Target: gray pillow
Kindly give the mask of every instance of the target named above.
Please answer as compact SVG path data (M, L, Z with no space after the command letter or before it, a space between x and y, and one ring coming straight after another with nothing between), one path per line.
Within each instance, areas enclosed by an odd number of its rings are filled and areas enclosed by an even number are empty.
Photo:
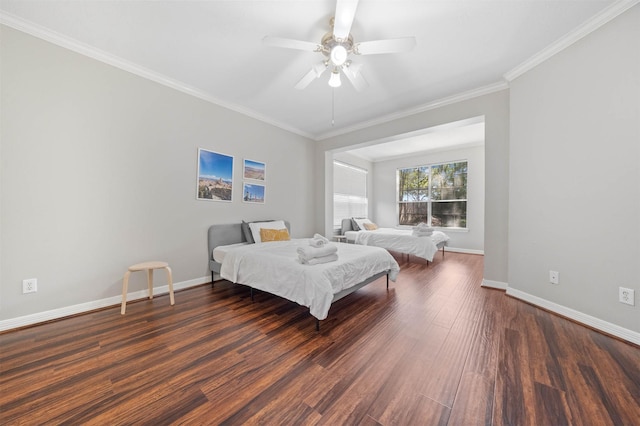
M249 222L245 222L243 219L242 222L241 226L242 232L245 238L248 243L253 244L255 243L251 230L249 226L249 223L262 222L271 222L275 220L261 220Z
M243 220L241 226L242 232L247 242L251 244L255 243L248 223Z
M355 220L355 218L351 218L351 225L353 230L355 231L359 231L360 229L360 228Z

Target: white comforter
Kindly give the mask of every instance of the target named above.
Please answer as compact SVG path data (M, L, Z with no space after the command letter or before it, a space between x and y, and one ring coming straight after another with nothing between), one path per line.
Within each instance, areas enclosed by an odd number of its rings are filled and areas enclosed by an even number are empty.
M244 245L230 249L225 255L221 268L221 277L235 283L241 283L282 297L309 308L312 315L320 320L326 319L334 294L351 287L378 273L389 270L389 278L394 282L400 269L394 258L386 250L375 247L367 247L338 243L338 261L317 265L303 265L298 260L297 248L309 245L309 239L296 239L288 241L281 241Z
M401 253L410 254L432 261L435 254L438 251L437 244L449 240L448 236L442 232L438 231L434 231L432 236L428 237L417 237L412 235L412 230L405 230L390 228L381 228L371 231L360 231L356 233L355 242L357 244L380 247Z

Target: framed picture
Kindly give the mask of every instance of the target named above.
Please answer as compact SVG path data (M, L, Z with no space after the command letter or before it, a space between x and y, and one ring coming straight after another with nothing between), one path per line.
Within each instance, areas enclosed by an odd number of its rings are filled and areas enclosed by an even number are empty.
M249 203L258 203L263 204L265 201L265 186L261 184L252 183L244 182L243 191L243 201Z
M198 171L197 194L197 199L202 200L232 202L233 172L233 157L215 152L199 148L198 151Z
M247 159L245 159L244 164L243 173L244 179L248 179L261 181L265 181L266 175L266 165L265 163Z

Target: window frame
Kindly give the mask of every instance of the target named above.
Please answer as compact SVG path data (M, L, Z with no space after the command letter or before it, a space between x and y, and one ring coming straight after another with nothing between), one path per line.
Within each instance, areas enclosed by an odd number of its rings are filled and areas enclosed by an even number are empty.
M457 160L403 167L396 168L396 222L398 227L409 227L414 225L408 224L400 224L400 220L401 204L420 203L425 203L427 207L426 222L429 226L432 226L433 214L433 203L461 202L465 202L465 218L464 220L465 226L434 226L434 228L450 230L455 230L468 231L468 221L467 219L469 207L469 185L468 181L469 171L469 161L466 159ZM432 191L434 182L433 175L433 169L438 167L457 164L458 163L466 163L466 178L464 183L465 193L465 198L433 200ZM403 195L400 186L400 174L402 170L410 170L412 169L428 169L427 184L426 182L427 193L426 200L402 201ZM420 186L415 188L409 188L418 193L425 190L425 186ZM456 185L451 188L455 191ZM407 192L405 187L405 193Z

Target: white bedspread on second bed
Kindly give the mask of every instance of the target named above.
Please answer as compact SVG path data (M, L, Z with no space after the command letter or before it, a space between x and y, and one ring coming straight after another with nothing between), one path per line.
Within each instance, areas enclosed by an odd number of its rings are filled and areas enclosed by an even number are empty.
M363 245L380 247L401 253L410 254L432 261L435 254L438 251L437 244L450 239L444 232L434 231L432 237L416 237L412 235L412 231L408 230L389 228L380 228L372 231L360 231L355 234L355 243Z
M378 273L388 270L390 279L395 280L400 269L396 261L386 250L376 247L369 247L338 243L338 261L313 266L299 264L296 248L303 246L309 246L309 239L296 239L288 241L280 241L245 245L232 248L227 251L222 264L220 276L232 282L244 284L282 297L309 308L312 315L320 320L326 319L334 294L351 287Z

